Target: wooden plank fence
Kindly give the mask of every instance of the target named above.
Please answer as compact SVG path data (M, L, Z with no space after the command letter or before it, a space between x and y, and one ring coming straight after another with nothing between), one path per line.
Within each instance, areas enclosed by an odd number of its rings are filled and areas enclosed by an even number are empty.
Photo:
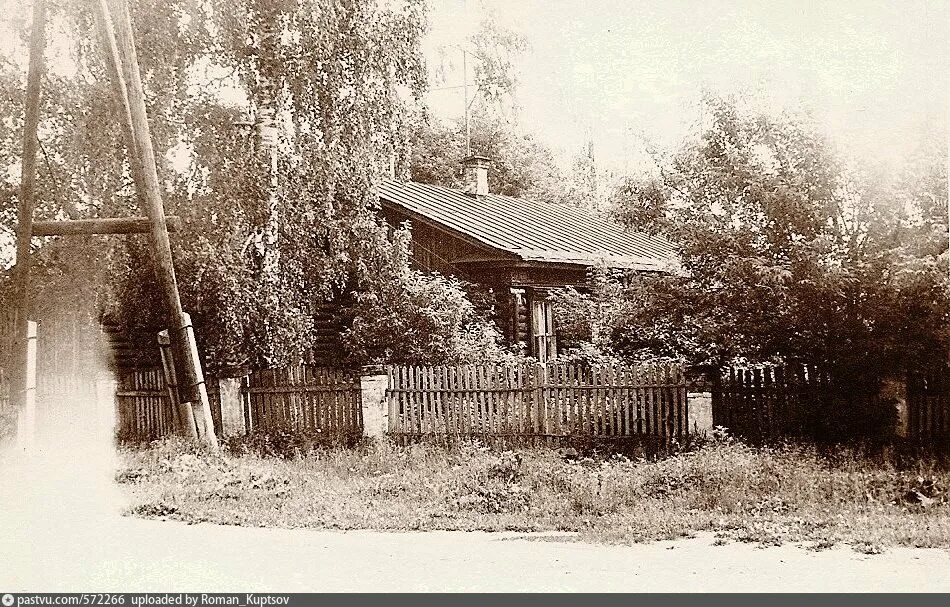
M362 431L359 382L358 377L350 371L301 365L294 367L257 371L248 377L242 390L243 407L249 409L252 431L268 432L280 430L292 432L317 432L332 436L359 435ZM154 440L175 432L173 412L169 401L162 369L125 370L119 374L116 395L117 435L121 440L138 441ZM216 432L221 433L221 407L218 383L209 377L206 383Z
M942 368L910 373L907 382L908 415L907 424L908 436L912 439L923 441L931 441L950 437L950 370Z
M808 424L804 418L802 403L810 401L810 395L822 382L822 377L802 366L787 370L779 366L757 366L752 368L740 367L728 368L714 387L712 392L713 424L727 428L735 434L754 441L770 440L789 435L801 435Z
M166 389L163 371L159 368L126 370L120 373L117 378L116 397L116 434L121 440L146 441L157 439L175 432L173 412Z
M362 418L359 377L355 372L348 370L299 365L291 367L259 371L250 375L244 389L251 414L252 430L267 432L277 430L296 432L318 432L328 436L339 436L358 435L362 433Z
M734 434L752 442L773 441L785 438L825 441L882 440L892 438L898 424L896 403L881 397L882 383L874 378L844 380L810 366L761 366L727 368L712 389L713 424L725 427ZM922 397L921 402L929 398L932 405L924 405L924 411L937 411L942 397ZM920 431L914 429L912 420L910 438L921 437ZM910 412L922 410L920 404L915 408L911 397ZM922 413L923 417L929 419L930 413Z
M616 438L649 436L665 445L688 434L687 385L681 369L675 365L590 367L576 364L546 364L525 363L517 365L474 365L430 367L402 366L388 368L389 386L386 392L390 435L404 441L416 437L505 437L534 442L556 442L573 437Z

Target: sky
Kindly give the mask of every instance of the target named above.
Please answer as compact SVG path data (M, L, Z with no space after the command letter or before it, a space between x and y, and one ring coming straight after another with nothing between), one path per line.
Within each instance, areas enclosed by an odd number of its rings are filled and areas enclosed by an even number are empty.
M429 0L430 28L423 45L433 75L440 64L440 47L457 68L433 83L426 100L436 115L449 119L462 116L464 92L459 88L441 89L463 83L458 46L475 33L485 15L525 38L529 49L517 60L519 124L554 148L565 167L590 137L599 164L620 172L650 165L645 145L661 148L677 145L700 117L700 99L704 91L726 95L739 93L770 111L804 111L810 113L845 158L898 164L928 131L946 138L950 117L950 0L780 0ZM14 44L11 33L17 19L30 19L24 0L0 0L14 18L0 20L0 52L9 57ZM55 46L65 35L53 27L49 63L54 72L64 51Z
M896 164L915 148L925 130L946 134L950 109L950 56L950 4L947 0L879 2L872 0L803 1L575 0L430 0L430 27L424 50L434 67L440 47L461 42L474 32L485 14L493 14L496 22L524 36L530 48L518 61L519 84L517 96L519 122L567 158L580 149L589 135L599 162L618 170L640 166L644 160L644 142L660 147L678 144L700 116L698 102L704 91L725 95L741 94L770 111L808 112L845 158ZM430 92L427 100L434 113L447 119L461 115L463 105L461 88ZM444 84L462 84L462 74L450 72Z

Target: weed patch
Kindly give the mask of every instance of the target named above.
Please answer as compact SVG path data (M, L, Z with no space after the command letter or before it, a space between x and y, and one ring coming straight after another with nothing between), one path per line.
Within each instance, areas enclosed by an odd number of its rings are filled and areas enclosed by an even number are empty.
M474 443L449 447L357 443L350 447L296 448L273 454L266 448L242 448L217 454L173 440L122 451L125 464L116 477L132 496L131 515L257 526L368 529L570 531L590 540L620 543L670 539L710 530L722 541L754 542L767 545L795 542L820 550L842 542L868 554L893 545L950 547L950 474L944 462L931 458L893 460L869 457L853 450L824 451L796 445L752 448L722 435L692 449L661 458L597 457L550 449L498 451Z

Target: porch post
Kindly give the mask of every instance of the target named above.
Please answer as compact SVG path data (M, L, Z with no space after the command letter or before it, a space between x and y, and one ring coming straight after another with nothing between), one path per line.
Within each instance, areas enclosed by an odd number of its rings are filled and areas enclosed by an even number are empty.
M509 291L511 295L511 321L510 328L511 334L510 341L512 345L519 346L523 344L526 352L529 345L526 342L521 340L521 314L525 304L525 289L512 287Z

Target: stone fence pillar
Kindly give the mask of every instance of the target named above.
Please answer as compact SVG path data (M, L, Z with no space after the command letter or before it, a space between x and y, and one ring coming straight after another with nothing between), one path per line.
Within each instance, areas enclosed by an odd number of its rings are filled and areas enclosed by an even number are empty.
M249 429L245 418L244 401L242 393L243 377L235 377L231 378L217 378L220 399L221 427L222 438L242 436L248 433Z
M361 403L363 422L363 437L379 440L384 439L388 429L388 412L386 400L386 390L388 386L388 376L382 366L369 366L361 369L360 378Z
M711 392L706 391L702 392L688 392L687 396L688 408L688 433L697 435L703 434L712 430L713 426L712 403L712 396Z
M701 435L707 433L713 429L712 395L711 389L715 380L719 373L718 369L706 367L695 367L687 370L686 377L688 386L687 391L688 417L688 430L689 434Z

